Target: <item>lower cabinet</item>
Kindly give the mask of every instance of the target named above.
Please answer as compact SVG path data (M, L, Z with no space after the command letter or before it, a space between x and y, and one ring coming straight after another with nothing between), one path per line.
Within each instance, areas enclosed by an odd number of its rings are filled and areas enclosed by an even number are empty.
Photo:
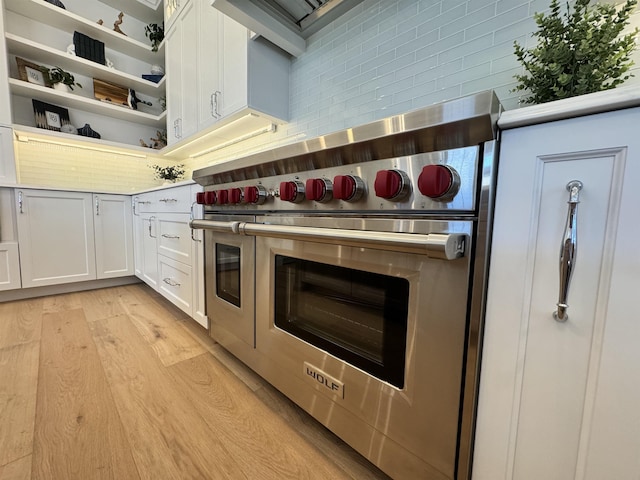
M637 244L640 237L637 188L640 177L640 140L637 129L640 107L505 130L502 135L489 280L473 471L473 479L561 480L640 479L638 448L640 437L640 321L640 257ZM567 319L557 304L568 304ZM579 191L574 181L582 182Z
M20 269L18 247L17 242L0 242L0 291L18 289L21 287L20 274Z
M198 212L191 212L196 193L202 187L185 185L138 195L133 198L135 258L135 275L157 291L207 329L208 321L205 314L204 303L204 272L203 245L198 236L200 232L192 231L189 226L191 215Z
M125 195L94 195L90 193L24 189L16 189L15 194L17 204L16 213L22 288L35 287L133 275L133 240L131 228L131 198Z

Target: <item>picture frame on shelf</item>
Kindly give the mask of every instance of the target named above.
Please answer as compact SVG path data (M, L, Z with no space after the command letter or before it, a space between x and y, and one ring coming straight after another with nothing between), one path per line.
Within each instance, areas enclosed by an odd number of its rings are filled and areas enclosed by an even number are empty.
M16 62L18 69L19 78L20 80L46 87L52 87L51 80L48 72L48 68L37 64L16 56Z
M61 131L62 126L70 123L69 113L67 109L56 105L52 105L38 100L32 99L36 127L56 131Z

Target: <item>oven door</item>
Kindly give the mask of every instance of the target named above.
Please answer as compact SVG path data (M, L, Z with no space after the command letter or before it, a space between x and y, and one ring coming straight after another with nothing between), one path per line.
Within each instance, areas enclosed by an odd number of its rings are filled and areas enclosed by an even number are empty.
M256 237L256 283L261 286L256 293L256 349L267 358L262 373L272 383L315 417L376 463L398 462L397 449L407 450L425 464L419 478L454 478L466 337L470 261L469 254L456 259L434 258L427 254L411 253L347 244L318 243L300 234L288 239L284 229L275 238L266 234ZM472 221L447 222L422 220L406 220L258 217L258 223L289 225L297 232L310 227L363 235L363 245L368 245L366 237L384 236L385 232L421 233L420 237L442 232L461 234L468 251Z
M255 243L254 238L219 231L205 230L205 261L206 307L207 315L210 320L210 335L226 348L234 352L238 346L237 342L241 342L253 348L255 347L254 287ZM207 220L225 222L255 221L253 216L206 216Z

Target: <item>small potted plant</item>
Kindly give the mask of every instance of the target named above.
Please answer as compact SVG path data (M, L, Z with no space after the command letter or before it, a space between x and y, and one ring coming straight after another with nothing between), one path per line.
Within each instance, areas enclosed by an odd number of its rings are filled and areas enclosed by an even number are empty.
M155 178L159 180L163 180L165 184L172 183L182 179L184 175L185 171L183 163L176 165L164 167L157 165L151 165L151 167L155 173Z
M152 43L152 51L157 52L160 44L164 38L164 24L160 25L153 23L149 23L145 28L145 35Z
M73 91L74 86L81 88L83 87L79 83L75 82L75 77L70 73L66 71L61 68L56 66L56 67L49 69L49 77L51 81L53 88L65 91Z

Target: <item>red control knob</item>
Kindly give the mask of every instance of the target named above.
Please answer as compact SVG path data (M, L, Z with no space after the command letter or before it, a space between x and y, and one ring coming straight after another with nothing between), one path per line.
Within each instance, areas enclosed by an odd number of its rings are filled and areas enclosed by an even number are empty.
M205 192L197 192L196 195L196 203L200 205L204 205L205 203Z
M228 190L228 199L230 204L237 204L241 203L242 199L242 190L239 188L232 188Z
M359 200L363 196L365 188L364 187L364 183L360 177L349 175L339 175L333 178L333 196L339 200L351 201L351 202Z
M208 192L204 192L204 204L208 205L212 205L216 203L217 197L216 192L214 191L206 191Z
M455 196L459 189L460 181L458 173L451 167L444 165L428 165L423 168L421 173L418 178L418 189L424 195L430 198L438 200L449 200Z
M255 186L249 186L245 187L244 192L244 196L246 203L260 205L264 203L268 197L268 193L265 187L261 185Z
M393 199L400 200L407 196L410 191L410 185L409 180L406 174L399 170L382 170L377 172L374 184L374 188L377 196L386 199Z
M296 203L301 202L304 198L304 184L298 181L289 181L285 182L280 182L280 198L285 201Z
M216 204L219 205L224 205L229 203L228 200L228 191L226 190L220 190L216 192L217 199L216 197Z
M310 200L320 202L328 202L333 196L333 186L330 180L319 178L307 179L305 186L305 194L307 199Z

